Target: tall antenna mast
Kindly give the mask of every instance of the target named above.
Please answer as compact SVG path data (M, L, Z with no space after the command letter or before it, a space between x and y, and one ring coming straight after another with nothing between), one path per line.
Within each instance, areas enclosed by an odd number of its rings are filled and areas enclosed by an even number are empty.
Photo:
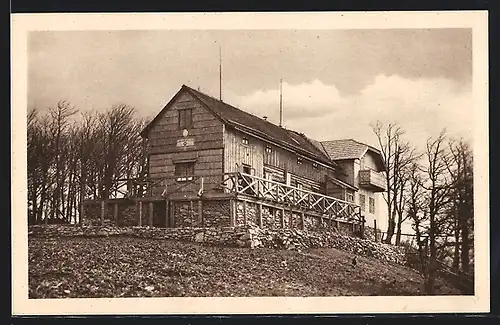
M280 110L280 115L279 126L282 127L283 119L283 112L282 95L282 79L280 79Z
M219 98L222 102L222 60L221 49L221 45L219 45L219 80Z

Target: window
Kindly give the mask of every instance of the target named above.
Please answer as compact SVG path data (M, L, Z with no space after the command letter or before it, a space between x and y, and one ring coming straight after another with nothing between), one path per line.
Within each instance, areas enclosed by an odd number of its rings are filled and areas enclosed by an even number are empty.
M362 211L364 212L366 208L365 209L366 203L366 198L364 194L359 194L359 203L361 208L361 212Z
M315 162L313 162L312 165L313 168L317 169L318 168L318 164Z
M351 192L346 192L346 201L350 202L354 202L354 194Z
M176 181L181 182L189 181L193 180L194 170L194 162L187 162L183 163L176 163L175 166L175 176L177 176Z
M302 164L303 161L301 157L297 157L297 164Z
M244 137L242 138L242 142L244 145L248 145L249 143L249 142L248 138Z
M178 110L178 119L179 127L180 129L184 129L188 128L192 126L192 109L180 109L182 110Z
M266 146L265 148L264 161L265 164L272 164L272 148L270 146Z
M246 174L251 174L251 166L243 164L242 168L242 172Z
M371 197L369 199L369 213L374 214L375 212L375 199Z

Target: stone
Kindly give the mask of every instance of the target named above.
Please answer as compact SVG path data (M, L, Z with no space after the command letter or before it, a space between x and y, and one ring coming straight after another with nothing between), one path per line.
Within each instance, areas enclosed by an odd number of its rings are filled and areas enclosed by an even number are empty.
M195 236L195 242L200 243L204 242L204 235L206 235L202 232L198 233Z
M251 237L250 233L245 233L247 234L242 235L239 239L243 241L245 241L251 239Z

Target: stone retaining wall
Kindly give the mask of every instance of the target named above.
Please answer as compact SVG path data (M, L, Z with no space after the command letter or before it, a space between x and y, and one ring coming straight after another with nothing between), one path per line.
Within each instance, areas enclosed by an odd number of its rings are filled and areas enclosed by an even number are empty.
M274 229L254 227L192 228L172 228L136 227L93 226L43 225L29 226L29 236L40 237L75 237L79 236L90 237L123 236L129 236L154 239L189 241L210 245L238 247L284 249L293 249L300 250L310 248L335 248L347 251L362 256L376 258L383 261L406 265L405 248L370 241L342 234L333 230L324 230L312 231L296 229Z

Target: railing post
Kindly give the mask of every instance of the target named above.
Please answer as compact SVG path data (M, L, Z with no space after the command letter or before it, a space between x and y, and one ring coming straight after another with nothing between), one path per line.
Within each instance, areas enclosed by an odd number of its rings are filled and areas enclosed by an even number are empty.
M301 227L303 231L305 228L305 215L303 211L301 213Z

